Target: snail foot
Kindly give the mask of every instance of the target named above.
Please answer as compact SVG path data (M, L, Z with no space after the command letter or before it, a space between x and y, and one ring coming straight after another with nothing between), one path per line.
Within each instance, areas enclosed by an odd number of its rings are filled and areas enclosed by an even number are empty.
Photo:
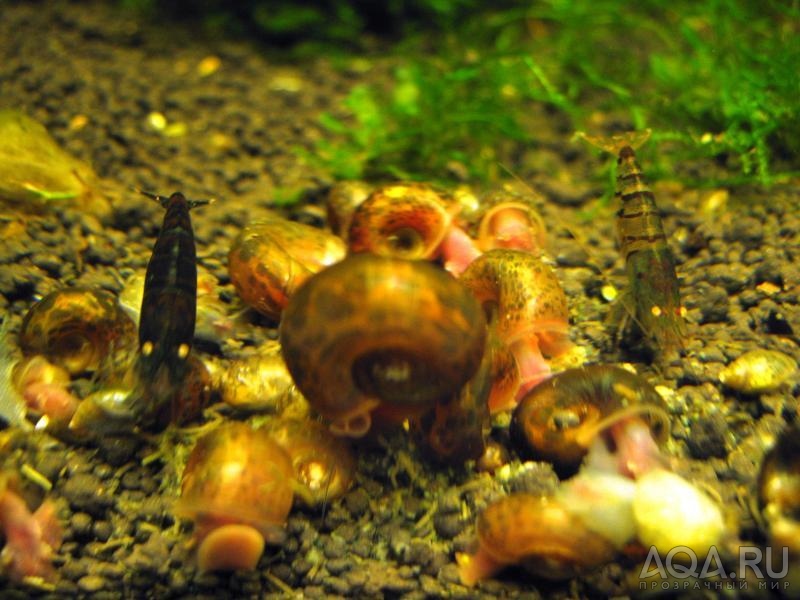
M212 571L222 571L251 570L255 568L264 550L265 540L259 531L249 525L235 524L227 524L215 529L204 538L198 549L197 557L199 570L203 572Z

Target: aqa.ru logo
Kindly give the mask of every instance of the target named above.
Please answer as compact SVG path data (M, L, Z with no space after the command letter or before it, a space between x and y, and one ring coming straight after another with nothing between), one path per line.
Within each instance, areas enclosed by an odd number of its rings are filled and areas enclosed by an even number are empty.
M766 587L769 579L772 587L777 588L780 584L777 580L785 578L789 569L789 561L788 548L782 547L781 561L773 562L773 548L767 547L764 553L760 547L742 545L739 549L738 570L729 572L725 571L721 557L716 547L712 546L699 570L700 562L692 549L685 546L679 546L670 550L662 560L655 547L651 547L639 575L641 589L664 587L672 588L677 584L674 580L694 579L694 587L709 587L720 588L723 584L730 588L733 583L741 589L746 589L748 582L752 582L753 578L748 579L747 568L751 569L755 580L759 580L759 587ZM782 566L778 572L772 568L777 564ZM658 577L661 581L643 581ZM699 581L714 579L704 583Z

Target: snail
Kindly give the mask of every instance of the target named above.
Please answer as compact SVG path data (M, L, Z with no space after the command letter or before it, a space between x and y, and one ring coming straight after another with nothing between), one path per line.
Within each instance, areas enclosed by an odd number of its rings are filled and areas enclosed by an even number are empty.
M485 351L478 370L469 382L456 395L438 402L432 409L415 423L421 435L420 439L423 447L438 461L457 465L467 460L479 460L484 453L486 445L485 440L489 427L489 414L488 399L492 388L493 362L494 354Z
M679 547L689 548L697 558L704 556L713 548L720 546L731 537L728 523L719 504L696 486L681 476L662 468L654 468L640 476L636 482L636 491L631 504L639 541L643 546L655 548L661 556L666 556L673 549Z
M477 243L481 250L486 251L496 248L507 248L527 251L538 255L545 248L546 238L544 223L541 217L525 198L521 196L508 191L500 191L489 195L483 199L482 204L487 207L482 217L478 228Z
M245 412L265 412L279 414L290 408L303 413L307 412L307 402L297 390L282 358L280 346L276 340L261 345L254 354L228 361L221 361L208 358L203 359L211 374L212 387L220 394L221 400L234 409Z
M135 325L118 304L112 293L98 289L70 288L52 292L33 305L23 319L19 336L20 346L25 354L42 354L51 362L64 368L72 375L96 371L112 352L132 350L136 345Z
M395 183L376 189L354 210L347 238L350 251L354 253L369 252L382 256L408 259L435 260L441 258L447 269L457 275L479 254L467 234L453 224L453 214L458 208L430 186L420 183Z
M491 504L482 512L477 521L478 550L473 554L456 553L456 558L462 583L470 586L495 574L506 566L520 564L535 575L548 579L556 580L569 578L603 564L614 557L614 545L608 540L587 528L584 522L569 511L560 500L552 496L523 493L517 493L503 497Z
M232 334L235 328L235 317L228 314L228 305L221 300L218 293L218 285L217 278L206 269L198 264L196 320L194 336L198 339L215 344L220 345ZM131 275L125 281L118 298L120 305L138 326L143 296L145 279L145 272L141 271Z
M731 389L748 394L758 394L774 391L796 374L798 369L796 361L786 354L775 350L758 349L747 352L739 357L719 373L719 381Z
M16 477L7 473L0 473L0 532L6 541L0 552L0 565L4 566L9 577L16 581L38 577L49 581L56 577L51 561L52 555L61 546L62 530L57 518L55 504L50 500L45 500L32 514L19 490Z
M333 185L327 196L326 203L327 221L333 232L343 239L347 237L353 214L358 206L370 195L371 189L367 184L361 181L341 181Z
M111 204L107 196L113 184L102 181L89 165L71 155L59 146L42 124L21 112L13 109L0 110L0 202L13 204L13 209L36 213L44 212L49 208L63 210L64 204L69 204L95 215L104 220L111 216Z
M275 214L266 219L248 226L235 238L228 256L228 268L231 280L241 298L251 307L268 317L277 319L295 290L310 276L321 269L337 262L345 256L346 248L341 239L325 231L300 223L286 220Z
M568 333L568 312L565 294L552 270L534 255L519 250L495 249L487 252L471 263L459 279L471 291L483 306L489 321L496 328L497 334L513 353L519 370L520 382L518 398L540 381L549 375L550 369L544 356L557 357L572 348Z
M23 359L14 366L13 377L15 387L24 398L27 409L43 417L37 424L37 428L42 428L51 424L58 427L67 425L78 407L79 399L69 391L70 375L64 368L51 363L40 354Z
M604 430L616 435L623 432L614 426L626 420L647 418L649 429L660 442L665 441L669 433L669 424L664 402L656 390L643 378L618 367L606 365L593 365L566 370L537 385L524 396L513 413L511 428L512 436L525 451L538 459L551 462L560 473L573 473L577 469L595 438ZM623 459L633 464L644 459L648 451L647 431L640 434L636 428L629 430L634 435L629 445L632 455Z
M137 426L160 430L170 424L183 425L198 418L210 400L212 389L211 377L204 363L196 355L190 355L186 360L186 372L180 386L175 386L163 377L151 381L141 378L134 358L124 365L120 365L103 380L102 386L88 394L79 404L69 423L69 430L80 438L89 438L104 435L130 434Z
M800 428L795 424L782 432L776 443L764 458L757 482L758 502L761 513L768 529L769 536L773 547L788 547L791 554L796 556L800 549L800 491Z
M356 254L314 275L290 299L280 325L280 339L284 360L297 386L315 410L331 422L332 431L341 435L362 436L372 424L370 414L379 404L413 412L427 410L435 403L456 393L473 375L480 363L487 329L481 307L468 290L449 274L426 262L387 258L368 254Z
M199 545L197 553L198 567L201 571L253 569L262 555L265 543L279 543L285 537L283 526L290 511L293 497L293 470L290 458L265 430L257 430L243 423L232 422L224 424L198 439L189 457L182 477L181 495L175 506L175 513L179 516L192 519L195 525L195 538Z
M298 486L294 490L305 504L312 507L321 505L344 495L352 485L356 469L356 459L347 443L342 439L335 436L319 422L306 419L281 418L267 422L266 429L274 440L285 450L291 461Z
M662 556L667 556L676 547L688 548L698 557L704 556L714 547L720 546L731 539L731 529L720 505L697 486L655 461L634 473L620 467L620 460L607 460L611 453L599 437L594 443L584 465L578 474L562 483L554 494L563 506L589 529L611 543L616 550L625 551L634 548L633 544L654 549ZM615 453L625 454L627 450L621 449Z
M490 380L491 386L489 397L487 401L489 410L493 414L512 409L516 406L516 399L520 383L520 375L516 360L508 346L504 344L497 334L497 325L494 323L489 326L487 341L486 353L489 357L491 368Z

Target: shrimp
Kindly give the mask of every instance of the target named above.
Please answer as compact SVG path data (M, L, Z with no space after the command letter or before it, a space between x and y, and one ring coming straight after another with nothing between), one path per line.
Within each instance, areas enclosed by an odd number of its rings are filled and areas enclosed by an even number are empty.
M609 152L617 154L617 182L615 195L620 201L616 224L620 250L625 260L629 286L621 298L623 305L646 338L660 351L681 346L685 331L685 310L682 306L674 256L667 242L660 213L653 194L645 182L634 151L649 138L650 129L606 138L579 134L589 143Z

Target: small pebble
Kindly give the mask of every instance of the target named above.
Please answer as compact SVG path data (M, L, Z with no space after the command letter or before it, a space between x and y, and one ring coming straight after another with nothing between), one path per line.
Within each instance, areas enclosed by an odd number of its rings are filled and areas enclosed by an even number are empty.
M77 512L72 515L70 522L72 531L77 538L84 539L88 538L92 531L93 520L91 516L83 512Z
M89 593L97 592L103 589L107 585L106 579L98 575L87 575L80 578L78 582L78 587L83 591Z

